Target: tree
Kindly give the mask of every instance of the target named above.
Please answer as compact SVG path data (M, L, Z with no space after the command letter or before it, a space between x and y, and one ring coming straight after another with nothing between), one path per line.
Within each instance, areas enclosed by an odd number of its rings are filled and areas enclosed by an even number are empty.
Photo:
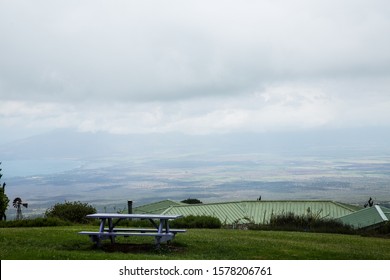
M194 198L189 198L180 202L183 202L181 203L192 204L201 204L203 203L199 200Z
M372 207L374 204L374 202L371 196L368 201L367 200L367 204L366 202L364 206L366 209L367 206Z
M1 182L1 180L2 174L0 173L0 220L6 220L6 215L5 213L8 207L9 201L10 201L8 197L5 193L5 188L6 184L4 181L2 185ZM0 172L2 171L1 167L0 169ZM1 166L1 161L0 164Z
M83 203L79 201L75 201L77 202L72 202L58 203L46 210L45 215L47 217L56 217L68 221L76 223L85 223L89 222L85 215L96 213L96 209L92 206L87 203Z

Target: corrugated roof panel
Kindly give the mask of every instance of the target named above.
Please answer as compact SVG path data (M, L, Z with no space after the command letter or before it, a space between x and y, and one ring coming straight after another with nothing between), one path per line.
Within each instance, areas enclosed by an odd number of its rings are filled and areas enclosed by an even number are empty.
M179 206L174 206L168 209L163 214L181 214L185 216L192 215L203 215L212 216L218 218L222 223L231 224L235 222L244 218L244 213L242 209L238 203L220 203L216 204L202 204Z
M290 213L294 213L296 215L305 215L309 213L309 210L312 215L317 215L322 218L337 218L344 215L352 213L352 211L344 207L341 207L331 201L249 201L247 202L242 202L243 208L246 212L247 216L251 218L254 222L259 223L268 223L273 215L278 215Z
M390 209L383 207L381 207L381 208L383 212L386 216L389 221L390 221Z
M332 202L346 208L349 210L352 210L350 211L355 212L363 209L363 207L355 205L348 204L340 202Z
M299 215L305 215L309 213L316 215L322 218L337 218L352 213L352 209L331 201L243 201L241 202L235 202L217 203L179 206L173 206L163 213L167 214L198 215L207 215L216 217L221 220L222 223L231 224L238 221L246 222L248 218L256 223L268 223L273 215L286 214L290 212Z
M133 213L136 214L160 214L164 212L167 209L172 206L183 205L184 203L179 202L171 200L164 200L157 202L148 204L133 208Z
M340 221L344 223L352 226L355 228L363 228L380 224L384 222L389 221L389 217L386 213L390 212L390 209L376 205L373 207L365 208L356 212L350 214L342 217L340 217Z

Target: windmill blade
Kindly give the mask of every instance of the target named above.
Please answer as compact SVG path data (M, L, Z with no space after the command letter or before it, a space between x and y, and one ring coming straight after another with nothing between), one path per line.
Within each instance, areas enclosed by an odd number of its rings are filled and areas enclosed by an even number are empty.
M16 197L18 198L15 198L13 202L13 205L16 209L22 202L22 201L20 197Z

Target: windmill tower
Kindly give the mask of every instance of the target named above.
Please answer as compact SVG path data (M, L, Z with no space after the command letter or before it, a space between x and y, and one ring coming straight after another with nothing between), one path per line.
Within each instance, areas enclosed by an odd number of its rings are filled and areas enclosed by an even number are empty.
M17 213L16 220L21 220L22 218L22 213L21 206L24 206L26 208L28 207L28 203L23 203L20 197L16 197L18 198L15 198L13 202L13 206L17 209Z

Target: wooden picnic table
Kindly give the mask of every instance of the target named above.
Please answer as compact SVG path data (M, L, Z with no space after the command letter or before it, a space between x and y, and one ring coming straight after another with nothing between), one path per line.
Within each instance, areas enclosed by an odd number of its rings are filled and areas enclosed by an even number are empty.
M155 244L159 247L161 242L168 242L174 238L177 233L184 232L186 230L178 229L171 229L169 226L169 220L173 220L182 217L182 215L167 215L145 214L128 214L106 213L99 213L87 215L88 218L95 218L100 219L99 231L95 232L87 231L81 231L79 234L89 235L92 241L96 243L99 247L101 244L101 240L110 239L112 244L115 243L115 237L120 236L128 237L131 236L150 236L155 238ZM150 221L152 228L120 228L116 227L119 222L128 219L137 219Z

